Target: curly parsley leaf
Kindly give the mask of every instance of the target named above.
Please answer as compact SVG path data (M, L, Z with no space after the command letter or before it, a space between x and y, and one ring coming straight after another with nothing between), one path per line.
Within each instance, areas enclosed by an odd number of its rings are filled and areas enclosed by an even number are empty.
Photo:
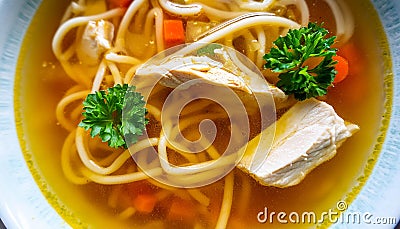
M145 107L145 102L142 95L135 91L135 86L121 85L119 84L107 89L107 91L101 90L87 96L83 103L84 112L82 113L84 118L78 125L86 130L92 129L90 131L91 137L99 136L103 142L108 142L108 146L115 148L122 147L126 148L128 147L124 137L129 137L131 143L137 142L138 136L142 135L148 121L145 117L147 111Z
M336 74L335 66L336 62L332 58L336 53L337 50L331 47L336 37L334 36L326 38L329 32L321 26L314 23L309 23L307 27L303 27L299 29L289 30L286 36L278 38L274 43L275 47L271 48L270 52L263 57L266 61L264 67L272 70L273 72L280 73L277 86L284 91L287 95L294 94L295 98L299 100L303 100L308 98L321 96L327 94L327 89L332 83ZM305 61L311 58L322 58L322 61L314 68L305 65Z

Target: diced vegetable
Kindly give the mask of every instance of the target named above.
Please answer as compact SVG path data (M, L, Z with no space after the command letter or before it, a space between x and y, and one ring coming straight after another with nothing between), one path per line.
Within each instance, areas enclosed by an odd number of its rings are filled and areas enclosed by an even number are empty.
M350 42L341 47L340 48L337 53L337 55L344 57L348 62L351 67L350 69L349 67L349 75L357 75L361 72L365 65L363 55L363 50L361 50L352 42Z
M348 71L348 75L346 78L346 82L336 84L335 87L331 87L329 93L332 98L337 98L337 101L346 100L350 104L358 103L365 100L365 96L368 96L370 89L364 82L365 78L360 76L365 73L365 65L369 63L367 63L364 57L365 55L364 50L359 48L358 45L353 42L348 42L338 50L337 55L344 57L348 62L349 67Z
M107 0L108 4L110 8L115 8L122 7L124 8L129 7L129 6L132 2L134 0Z
M146 36L143 36L143 33L134 33L128 32L130 33L126 33L126 47L130 52L135 54L135 56L145 59L150 58L152 54L156 52L156 43L150 38Z
M340 56L335 56L334 55L333 60L338 62L337 63L335 66L335 71L336 69L337 73L333 82L334 84L338 83L342 81L347 77L349 70L349 66L348 61L344 58Z
M164 43L166 48L169 48L177 45L182 44L185 42L185 33L183 25L183 21L175 19L171 19L169 20L164 20L163 27L164 25Z
M143 195L151 195L157 198L157 188L151 185L148 181L144 180L140 181L138 181L126 184L120 185L120 190L118 194L117 204L118 208L122 209L126 209L130 207L134 207L137 212L140 213L145 213L150 210L144 211L142 210L146 208L146 204L147 206L152 205L148 202L149 203L145 204L146 201L141 197L138 198L138 196Z
M210 22L192 21L187 21L186 26L186 42L193 42L202 34L206 32L216 25L216 23Z
M137 211L143 213L147 214L152 212L157 202L157 198L155 195L151 194L139 194L134 198L133 203L134 206Z
M172 203L169 211L167 217L168 220L175 221L180 221L184 223L189 223L194 220L196 216L195 207L191 201L178 198L175 198Z

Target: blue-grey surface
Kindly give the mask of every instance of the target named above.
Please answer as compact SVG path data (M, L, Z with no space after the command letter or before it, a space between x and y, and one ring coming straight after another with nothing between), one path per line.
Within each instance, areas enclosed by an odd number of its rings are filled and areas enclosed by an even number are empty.
M0 218L0 229L6 229L6 228L2 221L1 220Z
M6 20L10 23L3 23L0 27L0 53L3 53L3 50L5 42L10 32L18 17L18 14L19 10L24 2L25 1L12 1L0 0L0 17L2 20Z

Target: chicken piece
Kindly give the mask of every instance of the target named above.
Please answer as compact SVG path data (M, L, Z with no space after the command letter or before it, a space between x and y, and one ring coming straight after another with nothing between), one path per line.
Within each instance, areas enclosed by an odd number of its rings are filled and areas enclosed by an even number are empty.
M111 45L114 35L114 25L110 22L103 20L97 21L89 21L83 33L77 52L79 59L90 65L91 64L97 64L99 60L101 55L107 50L111 49Z
M337 148L348 138L358 131L359 127L354 124L347 123L335 113L334 108L324 102L319 101L315 99L310 99L296 104L291 108L274 124L263 131L264 136L264 140L260 141L260 135L251 140L242 159L237 166L239 168L250 175L260 183L267 186L286 187L295 185L304 179L307 174L319 165L335 156ZM268 143L272 143L271 147L268 151L262 144ZM274 136L275 126L276 131Z
M274 103L273 96L266 81L260 76L256 74L249 76L236 69L228 68L224 64L220 62L205 56L188 56L186 57L173 57L164 61L160 64L153 64L142 67L137 70L134 80L139 83L138 87L140 88L146 80L157 81L162 85L168 87L173 88L196 79L201 79L208 84L231 88L241 100L246 110L247 114L252 115L260 111L266 113L268 117L274 115ZM233 96L224 102L233 102L231 105L236 101ZM216 91L208 91L214 95ZM220 98L223 99L224 94L220 94Z
M155 65L151 64L140 68L137 70L136 75L150 75L157 74L161 76L161 84L167 87L174 88L181 84L193 79L197 79L201 78L213 83L232 87L251 93L250 89L246 85L243 79L235 74L228 72L226 68L224 68L223 64L206 56L193 56L181 57L176 57L168 58L159 65Z
M221 68L211 67L207 65L198 64L194 66L175 69L169 71L170 75L170 78L176 79L176 81L185 82L189 80L197 78L201 78L207 80L216 84L227 86L241 91L250 94L254 93L263 94L270 94L274 99L276 109L282 109L290 106L294 104L282 90L275 86L270 84L266 81L260 80L257 75L251 79L247 76L241 76L241 74L235 74L225 69Z
M224 69L201 65L197 65L199 66L185 67L180 68L171 70L168 72L178 79L184 82L185 81L198 78L201 78L218 85L222 85L241 90L250 94L252 93L251 89L249 88L241 78L236 75L231 73Z
M165 58L156 63L146 64L138 69L135 77L145 76L147 79L150 76L159 78L161 84L167 87L174 88L181 84L194 79L202 79L216 85L227 86L235 90L245 103L250 105L252 111L254 111L254 99L263 100L261 103L271 105L271 98L275 103L275 107L279 109L291 106L293 103L288 100L288 96L278 88L270 84L259 74L248 69L247 72L242 71L223 49L215 50L215 55L213 59L207 56L174 56Z

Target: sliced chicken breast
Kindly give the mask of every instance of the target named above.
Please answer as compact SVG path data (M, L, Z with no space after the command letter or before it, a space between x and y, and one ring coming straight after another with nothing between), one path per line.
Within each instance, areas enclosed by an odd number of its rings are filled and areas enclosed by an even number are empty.
M345 140L354 134L359 128L357 125L345 122L342 118L337 115L332 106L324 102L319 101L315 99L310 99L297 103L291 108L274 124L263 131L267 139L271 139L274 132L275 134L270 149L260 149L258 143L263 143L259 137L252 140L249 145L244 156L237 166L239 168L250 175L260 183L267 186L286 187L295 185L304 179L307 174L319 165L335 156L337 150Z

